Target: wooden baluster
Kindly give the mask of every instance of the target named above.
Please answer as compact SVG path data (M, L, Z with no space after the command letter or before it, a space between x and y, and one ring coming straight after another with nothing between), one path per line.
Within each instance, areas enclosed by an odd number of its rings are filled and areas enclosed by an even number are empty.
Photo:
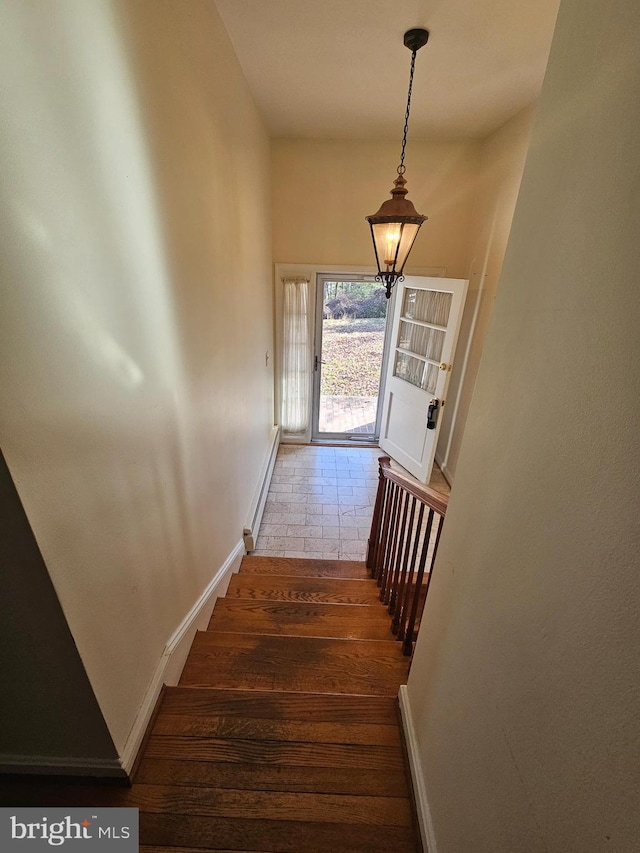
M444 520L444 517L440 516L437 529L433 552L430 561L429 568L420 612L419 612L417 621L418 627L421 623L423 610L426 604L426 600L432 578L434 566L441 534Z
M434 544L434 548L432 558L432 568L437 554L440 539L443 525L444 521L444 516L440 516L436 538L436 540Z
M392 619L392 631L403 644L403 653L410 655L424 608L448 502L448 498L392 468L389 456L379 457L379 480L367 550L366 565L380 588L380 598L387 606ZM432 554L429 558L429 546L436 513L439 518ZM428 560L426 584L424 574ZM425 523L425 511L428 507L428 514Z
M405 622L405 627L403 645L403 653L406 655L411 655L413 650L413 635L416 619L417 611L420 595L420 590L423 580L434 516L434 510L430 508L423 542L418 570L414 583L409 579L407 584L406 611L408 617ZM411 604L409 609L409 599Z
M405 634L405 630L411 602L411 596L413 580L417 570L418 553L423 536L424 517L426 506L421 502L418 518L414 535L414 540L411 558L409 566L404 578L403 587L400 599L400 607L394 621L392 628L398 639L403 641Z
M379 547L381 535L381 525L383 514L383 509L385 494L389 482L385 476L385 468L390 465L390 457L384 456L379 458L379 478L370 534L367 551L366 566L375 574L377 551Z
M394 495L397 487L394 483L389 483L385 493L384 512L380 540L376 555L376 565L375 572L373 576L379 583L383 569L386 549L389 536L389 523Z
M386 571L384 576L380 595L380 599L387 605L388 601L389 591L396 565L398 554L399 544L402 532L402 525L400 518L403 511L403 507L406 502L406 493L399 488L396 515L392 522L392 536L391 545L386 563Z
M398 525L399 509L402 491L398 486L395 486L394 494L387 541L387 545L384 556L382 571L378 579L378 584L381 588L380 595L380 600L384 599L385 590L398 533Z
M380 568L377 574L377 580L379 588L382 584L386 569L389 551L393 533L393 519L395 507L399 491L398 487L395 483L391 483L387 500L385 515L383 522L383 530L382 535L383 541L378 560Z
M385 593L384 603L388 605L388 612L392 615L400 569L406 547L408 530L407 519L410 495L405 491L402 512L402 519L400 523L397 545L392 566L388 579L387 587Z
M416 509L418 502L416 498L412 495L411 502L410 518L407 527L408 532L406 537L404 553L399 568L397 576L394 581L394 587L389 607L389 612L394 618L392 624L392 632L396 635L398 628L399 618L402 608L402 596L407 573L409 558L413 542L414 561L418 543L417 528L419 531L420 521L418 523L418 528L414 525ZM420 503L419 517L421 521L424 510L424 505Z
M373 532L370 536L367 555L367 561L372 560L371 566L367 565L370 569L372 578L376 579L378 577L384 541L384 537L385 529L384 525L385 513L388 506L390 495L393 485L388 479L382 478L379 488L381 495L379 511L378 529L374 539ZM375 501L378 502L378 494Z

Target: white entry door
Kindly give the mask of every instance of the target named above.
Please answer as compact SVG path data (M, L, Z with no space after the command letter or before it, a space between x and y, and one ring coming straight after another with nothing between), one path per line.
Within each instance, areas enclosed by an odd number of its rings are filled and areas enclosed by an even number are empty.
M381 448L424 484L430 479L440 425L442 421L442 407L450 377L453 358L468 284L467 280L408 276L396 286L395 302L379 443Z

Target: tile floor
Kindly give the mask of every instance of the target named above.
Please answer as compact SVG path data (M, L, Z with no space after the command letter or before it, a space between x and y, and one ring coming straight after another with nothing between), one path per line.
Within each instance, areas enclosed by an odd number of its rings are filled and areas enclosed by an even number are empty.
M379 448L345 447L318 445L280 445L254 555L331 559L364 560L378 482L378 459L383 453ZM435 470L430 485L438 490L448 492L448 487L439 471Z

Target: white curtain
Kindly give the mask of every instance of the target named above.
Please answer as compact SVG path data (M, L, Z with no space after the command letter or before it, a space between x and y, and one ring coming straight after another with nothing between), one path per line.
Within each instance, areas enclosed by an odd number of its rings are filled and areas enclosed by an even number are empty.
M283 279L284 289L282 404L282 428L285 433L302 433L308 429L310 414L310 366L311 355L308 314L309 284L308 280L296 279Z

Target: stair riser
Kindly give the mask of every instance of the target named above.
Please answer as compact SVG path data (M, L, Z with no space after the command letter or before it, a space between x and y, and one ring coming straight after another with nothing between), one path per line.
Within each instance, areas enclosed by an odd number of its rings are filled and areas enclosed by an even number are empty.
M240 573L295 576L302 577L318 577L354 579L366 579L370 577L369 573L364 562L356 561L321 560L308 560L292 558L274 558L245 556L241 564Z
M395 640L391 632L388 616L381 609L379 605L362 605L358 606L309 603L255 602L251 601L222 599L217 603L209 625L209 630L289 636L327 637L348 639Z
M269 576L245 574L234 576L231 580L226 596L228 600L236 599L310 603L328 603L354 605L374 605L380 608L379 591L375 582L371 580L338 579L330 578L297 578L285 576Z

